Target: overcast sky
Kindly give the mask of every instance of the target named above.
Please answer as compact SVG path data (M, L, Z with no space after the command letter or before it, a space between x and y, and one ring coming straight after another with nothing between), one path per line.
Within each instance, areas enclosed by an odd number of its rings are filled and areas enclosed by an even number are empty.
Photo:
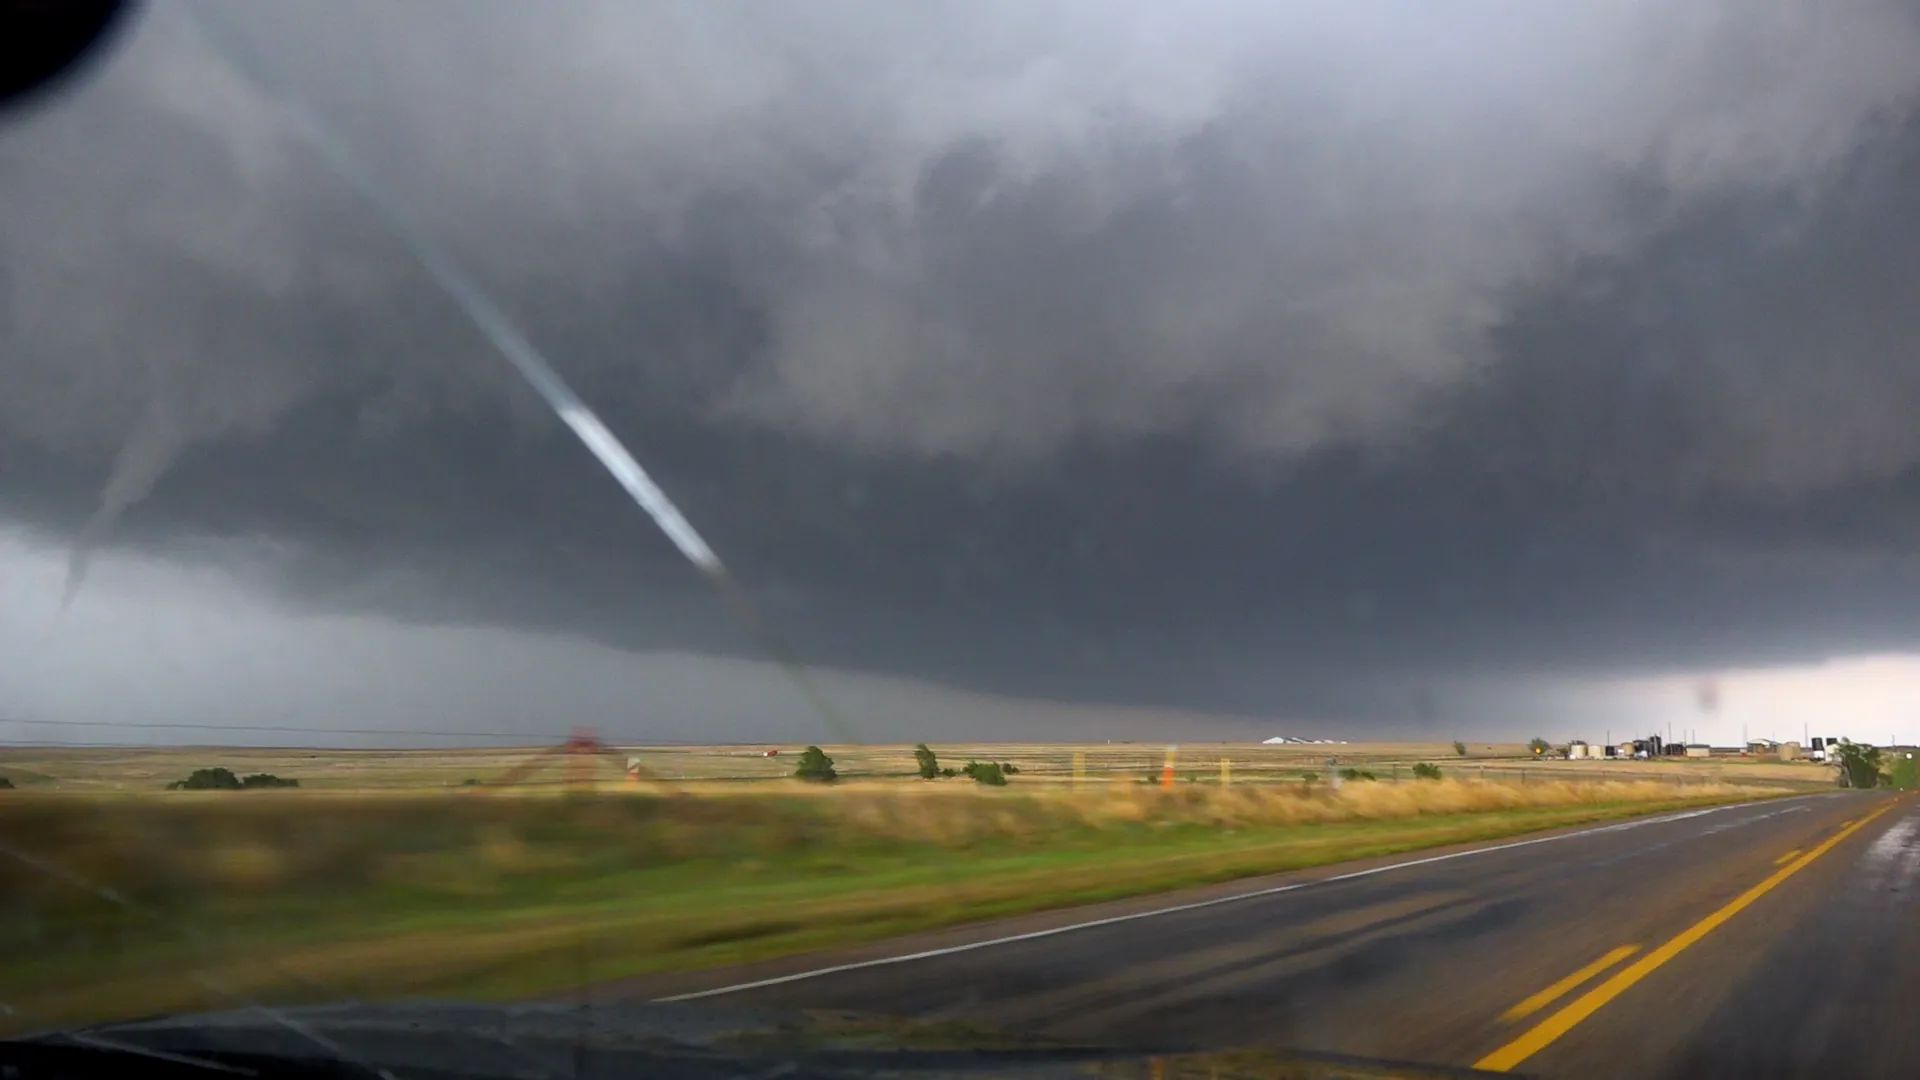
M1239 736L1256 733L1506 735L1644 726L1821 723L1830 703L1920 736L1906 660L1920 651L1920 8L1908 0L1701 0L1695 3L720 3L200 3L149 9L73 92L0 124L0 713L37 719L549 733L589 722L637 739L802 738L824 734L730 613L289 122L284 99L315 115L475 276L656 475L866 737ZM71 738L176 738L179 730L60 729ZM1702 715L1693 687L1719 676L1722 708ZM72 567L88 570L69 609L60 603Z

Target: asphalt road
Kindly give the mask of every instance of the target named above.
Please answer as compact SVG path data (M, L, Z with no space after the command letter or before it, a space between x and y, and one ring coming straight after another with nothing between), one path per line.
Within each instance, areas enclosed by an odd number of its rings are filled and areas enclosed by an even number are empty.
M825 960L817 958L691 976L649 994L696 992L703 1000L866 1011L977 1022L1004 1030L1123 1046L1280 1047L1559 1077L1908 1077L1920 1075L1920 799L1837 792L1558 834L1548 839L1386 859L1183 895L949 932ZM1167 907L1262 891L1266 894L1168 911Z

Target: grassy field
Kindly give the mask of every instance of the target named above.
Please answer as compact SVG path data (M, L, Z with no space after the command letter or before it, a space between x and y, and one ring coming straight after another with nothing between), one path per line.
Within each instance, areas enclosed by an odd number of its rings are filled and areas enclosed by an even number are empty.
M153 791L199 767L223 765L238 773L268 772L298 779L304 789L335 791L437 790L499 779L537 758L538 747L381 750L203 747L147 748L77 747L0 747L0 774L21 789L102 792ZM1830 786L1833 772L1820 765L1753 758L1671 759L1652 761L1534 761L1523 744L1470 744L1467 757L1457 756L1450 742L1336 745L1189 744L1178 748L1175 770L1183 783L1217 781L1224 758L1235 783L1296 782L1307 772L1328 772L1327 757L1337 757L1341 766L1367 768L1384 780L1408 778L1413 763L1434 762L1456 775L1494 780L1575 779L1648 779L1678 783L1712 781L1804 787ZM1027 784L1070 781L1077 755L1088 783L1158 776L1166 758L1166 747L1140 743L1064 744L939 744L942 763L957 765L971 759L1013 762ZM649 775L668 783L730 784L781 779L790 774L799 746L645 746L617 748L617 758L640 757ZM900 779L914 775L912 748L904 745L827 746L843 778ZM529 773L529 782L560 782L566 771L556 763ZM619 765L607 762L593 767L600 779L617 778Z
M1078 787L1071 783L1073 748L980 747L976 757L1027 763L1009 788L896 780L898 749L835 754L863 779L821 788L789 780L741 783L770 760L753 753L687 752L680 780L566 795L541 787L472 787L417 779L518 760L439 753L406 784L344 781L299 763L363 760L340 752L153 753L35 759L44 779L0 795L0 841L41 865L0 858L0 1025L13 1029L231 1003L213 985L275 1001L422 995L528 996L591 980L757 959L1002 915L1778 791L1699 778L1595 782L1459 780L1349 783L1338 792L1278 777L1305 766L1277 758L1234 766L1234 785L1181 781L1170 792L1139 781L1165 754L1141 749ZM300 777L302 791L157 793L158 783L210 763ZM1369 761L1343 746L1342 760Z

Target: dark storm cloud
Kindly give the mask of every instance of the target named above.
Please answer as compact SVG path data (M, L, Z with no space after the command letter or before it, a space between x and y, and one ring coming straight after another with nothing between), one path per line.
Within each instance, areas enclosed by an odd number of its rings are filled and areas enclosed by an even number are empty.
M1920 29L1910 4L1252 6L1080 5L461 5L459 17L378 3L202 8L340 131L478 274L636 449L811 657L1023 690L1264 707L1283 694L1312 706L1353 671L1701 662L1913 640L1910 471L1920 455L1920 367L1912 363ZM163 7L86 90L0 138L0 424L13 514L68 536L106 506L119 542L172 549L208 534L275 539L262 581L295 602L581 629L621 644L745 647L654 532L248 84Z

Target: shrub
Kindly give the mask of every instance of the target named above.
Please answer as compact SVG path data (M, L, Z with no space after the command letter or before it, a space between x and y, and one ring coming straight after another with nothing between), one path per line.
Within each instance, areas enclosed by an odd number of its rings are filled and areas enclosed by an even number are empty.
M821 783L828 783L837 779L837 772L834 767L833 759L824 753L818 746L810 745L803 750L793 775L799 779Z
M260 773L247 776L240 780L241 788L294 788L299 786L298 779L282 778L272 774Z
M239 790L242 786L241 781L229 770L223 767L195 769L186 779L168 783L167 790Z
M1310 784L1320 779L1320 774L1316 771L1309 770L1302 774L1302 780L1306 783Z
M916 745L914 752L918 768L918 776L923 779L933 779L942 775L936 755L924 742Z
M1009 776L1018 774L1020 770L1016 765L1009 763L1001 763L1001 768L1004 773Z
M1413 765L1412 772L1415 779L1426 780L1437 780L1441 778L1442 770L1436 765L1430 763L1422 762Z
M0 776L0 789L13 789L15 786L10 779L2 776Z
M1356 781L1372 781L1378 779L1372 772L1352 767L1340 769L1339 774L1343 780Z
M267 788L293 788L299 786L297 780L282 778L272 774L263 773L253 774L243 778L235 776L229 769L222 767L195 769L187 778L167 784L167 790L233 790Z
M940 771L940 775L944 778L952 778L960 774L955 768L949 767L943 767Z
M1528 746L1529 750L1536 756L1543 756L1552 749L1552 745L1546 740L1540 737L1534 737L1529 741Z
M1463 741L1455 740L1452 744L1455 754L1460 757L1465 757L1467 754L1467 746Z
M962 771L977 782L988 786L1003 786L1008 782L1003 769L1000 763L969 761Z

